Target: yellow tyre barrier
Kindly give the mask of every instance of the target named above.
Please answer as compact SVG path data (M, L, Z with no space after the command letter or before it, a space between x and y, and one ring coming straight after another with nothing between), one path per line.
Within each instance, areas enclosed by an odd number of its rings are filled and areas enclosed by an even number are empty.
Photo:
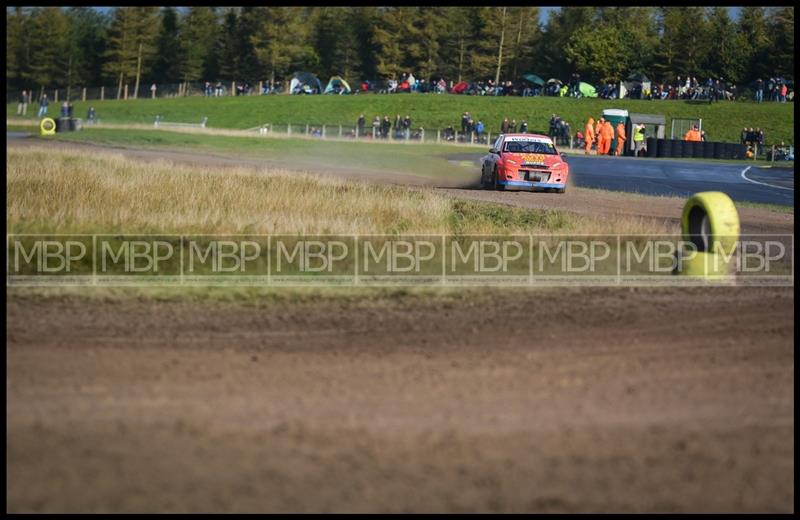
M732 200L723 192L702 192L695 194L688 199L684 207L681 220L683 240L694 243L699 252L718 252L720 247L729 254L739 240L740 226L738 213Z
M710 253L689 251L689 252L679 254L678 273L685 276L696 277L700 277L712 281L731 281L735 278L730 274L731 261L726 261L724 256Z
M47 135L54 135L56 132L56 125L55 121L51 118L43 118L40 124L40 135L44 136Z
M695 194L688 199L684 207L681 218L682 238L687 244L686 250L678 254L678 263L676 274L703 278L714 281L732 280L731 263L739 237L740 227L738 212L732 200L723 192L702 192Z

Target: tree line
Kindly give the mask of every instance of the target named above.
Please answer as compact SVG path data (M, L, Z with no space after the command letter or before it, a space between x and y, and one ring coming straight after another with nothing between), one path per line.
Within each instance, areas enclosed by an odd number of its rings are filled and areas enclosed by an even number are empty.
M7 8L7 89L112 85L121 91L123 83L159 83L282 80L296 70L312 71L324 79L337 74L350 81L398 78L402 72L411 72L417 77L453 80L516 80L526 72L565 80L574 72L590 83L618 81L634 70L659 81L670 81L679 76L711 77L742 84L774 76L792 77L794 66L794 7L741 7L738 20L733 20L725 7L563 7L552 12L544 25L539 22L539 7L198 7L119 7L105 12L90 7Z

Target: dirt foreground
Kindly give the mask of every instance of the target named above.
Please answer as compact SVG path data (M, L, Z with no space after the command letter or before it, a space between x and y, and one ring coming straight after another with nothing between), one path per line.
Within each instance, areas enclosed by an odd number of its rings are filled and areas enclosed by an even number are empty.
M592 511L793 512L794 503L794 299L792 289L715 288L654 290L615 289L482 291L459 300L405 296L375 300L264 304L169 302L128 298L104 301L72 297L31 297L20 291L7 296L7 508L8 512L293 511L299 512Z

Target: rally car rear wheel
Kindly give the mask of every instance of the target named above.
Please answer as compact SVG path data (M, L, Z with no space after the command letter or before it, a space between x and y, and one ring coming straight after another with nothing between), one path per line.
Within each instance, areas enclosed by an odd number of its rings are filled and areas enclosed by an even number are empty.
M498 175L496 167L495 167L493 171L492 179L492 183L494 190L501 191L503 190L503 186L499 183Z

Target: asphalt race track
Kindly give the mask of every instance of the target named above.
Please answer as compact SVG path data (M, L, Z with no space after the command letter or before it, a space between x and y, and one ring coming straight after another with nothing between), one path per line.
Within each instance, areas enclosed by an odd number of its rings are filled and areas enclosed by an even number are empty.
M602 157L575 155L565 152L571 168L570 185L579 187L645 194L645 195L686 197L701 191L720 191L729 195L733 200L786 205L794 205L794 168L767 168L750 166L744 161L740 164L653 159L626 157ZM455 154L449 159L472 160L479 168L481 154Z
M744 162L740 164L704 162L675 161L626 157L587 157L567 154L571 170L573 186L619 191L636 192L649 195L674 196L684 197L700 191L720 191L729 195L733 200L786 205L794 205L794 171L790 168L770 168L750 167Z

